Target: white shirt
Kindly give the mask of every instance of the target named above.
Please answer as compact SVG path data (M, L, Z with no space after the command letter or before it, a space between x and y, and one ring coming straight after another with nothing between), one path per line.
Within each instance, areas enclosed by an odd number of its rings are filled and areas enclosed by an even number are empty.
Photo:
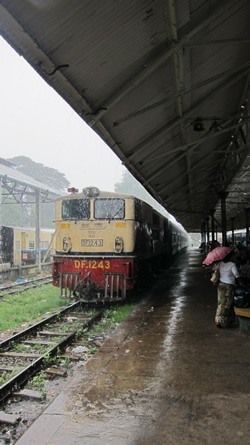
M235 278L239 278L241 276L240 275L236 266L235 263L231 262L223 262L223 260L220 264L219 268L220 276L220 281L223 283L235 285Z

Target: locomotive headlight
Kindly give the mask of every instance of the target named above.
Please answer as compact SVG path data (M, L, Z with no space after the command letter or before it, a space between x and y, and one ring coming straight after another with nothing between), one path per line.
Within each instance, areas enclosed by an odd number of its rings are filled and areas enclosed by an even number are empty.
M115 252L117 253L121 253L123 251L124 245L124 241L122 237L119 236L115 238Z
M99 195L99 193L100 193L98 188L96 187L88 187L83 189L82 188L82 192L85 196L90 197L95 197Z
M71 250L72 246L71 238L69 237L64 237L63 240L63 251L67 253Z

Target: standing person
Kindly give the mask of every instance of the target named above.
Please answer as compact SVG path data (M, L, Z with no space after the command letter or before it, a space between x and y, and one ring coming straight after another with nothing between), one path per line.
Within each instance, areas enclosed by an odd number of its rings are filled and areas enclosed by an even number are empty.
M222 328L233 326L235 321L234 306L234 290L237 281L239 285L244 286L240 278L240 274L233 260L233 256L234 252L232 251L220 262L219 266L220 280L217 289L217 306L215 318L215 322L217 327Z

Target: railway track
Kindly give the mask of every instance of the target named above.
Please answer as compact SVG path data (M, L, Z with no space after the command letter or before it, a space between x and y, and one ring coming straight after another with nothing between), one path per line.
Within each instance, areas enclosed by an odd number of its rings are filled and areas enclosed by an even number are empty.
M8 338L0 343L0 375L4 376L4 382L0 387L0 402L2 402L15 391L23 386L28 380L46 366L48 359L59 354L80 335L78 334L86 331L103 316L104 310L89 310L81 311L82 307L79 301L65 308L53 315Z
M1 300L4 296L23 292L29 289L52 283L52 276L50 275L45 277L32 279L28 280L20 281L13 283L7 284L9 285L0 286L0 298Z

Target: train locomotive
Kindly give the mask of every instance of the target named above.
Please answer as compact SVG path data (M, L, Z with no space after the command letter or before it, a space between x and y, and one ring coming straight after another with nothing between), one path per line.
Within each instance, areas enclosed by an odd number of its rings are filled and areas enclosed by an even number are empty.
M188 236L181 226L172 222L143 201L130 195L99 191L97 187L88 187L79 194L77 189L69 189L70 194L56 199L55 242L55 251L52 268L53 285L61 288L61 295L73 297L84 302L112 302L125 300L128 292L134 290L137 284L147 278L158 268L171 261L176 254L187 248L188 244Z

